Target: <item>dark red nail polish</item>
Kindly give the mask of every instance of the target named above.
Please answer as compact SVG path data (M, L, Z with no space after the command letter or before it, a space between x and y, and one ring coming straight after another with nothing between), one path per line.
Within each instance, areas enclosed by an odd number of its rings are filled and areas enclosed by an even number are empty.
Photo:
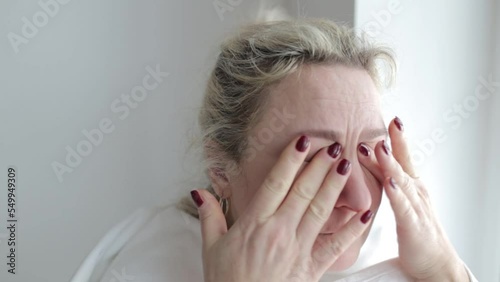
M302 135L299 139L296 144L296 149L300 152L302 152L306 151L307 147L308 147L310 142L308 137L304 135Z
M365 224L372 218L373 214L370 210L366 211L361 217L361 221L364 225Z
M348 160L344 159L342 159L342 160L338 166L337 168L337 172L342 175L348 174L347 173L350 168L351 164Z
M193 190L189 193L191 193L191 196L193 200L199 208L203 203L203 201L198 192L199 191Z
M382 147L384 151L388 156L390 152L390 150L385 141L384 139L382 142Z
M368 148L365 144L361 143L358 148L359 152L363 155L367 157L370 155L370 152Z
M396 189L396 184L395 180L391 177L390 178L390 184L393 189Z
M399 131L401 131L401 133L404 129L403 123L402 122L399 118L399 117L396 116L394 120L394 122Z
M340 154L342 148L340 144L336 142L334 144L330 145L327 151L329 155L333 158L337 158Z

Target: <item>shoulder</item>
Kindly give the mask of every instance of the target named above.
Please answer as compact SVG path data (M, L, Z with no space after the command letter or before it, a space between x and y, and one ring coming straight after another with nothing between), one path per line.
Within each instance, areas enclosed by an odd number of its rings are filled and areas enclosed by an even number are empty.
M136 216L135 220L137 225L136 232L131 235L104 272L100 281L120 281L125 277L137 279L141 281L202 281L203 273L201 255L202 242L199 221L195 218L180 210L174 204L161 207L154 207L142 210L142 218Z

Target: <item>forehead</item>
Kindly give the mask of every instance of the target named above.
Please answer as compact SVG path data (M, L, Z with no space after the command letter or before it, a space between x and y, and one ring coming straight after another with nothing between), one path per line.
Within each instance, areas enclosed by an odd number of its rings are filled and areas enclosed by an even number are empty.
M335 101L335 105L339 108L343 106L353 107L374 106L378 106L379 101L378 96L378 92L372 79L366 70L339 65L305 65L284 79L273 88L273 94L271 98L271 103L276 102L281 103L285 101L292 103L304 102L306 100L322 100Z
M288 111L293 118L293 122L286 128L291 130L296 129L325 129L335 127L343 133L353 127L378 127L383 126L380 107L379 93L370 75L363 69L349 67L338 65L305 65L270 89L270 96L264 120L270 120L271 116L278 111Z

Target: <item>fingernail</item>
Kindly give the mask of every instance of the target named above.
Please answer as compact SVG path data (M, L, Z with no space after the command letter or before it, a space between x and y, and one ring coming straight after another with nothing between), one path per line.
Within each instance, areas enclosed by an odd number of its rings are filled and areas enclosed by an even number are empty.
M398 130L402 132L404 129L403 123L402 122L399 118L399 117L396 116L394 120L395 124L398 129Z
M198 207L200 207L203 203L203 201L198 192L199 191L193 190L189 193L191 193L191 196L193 200L197 206Z
M337 172L342 175L345 175L348 171L351 165L349 161L345 159L343 159L340 163L337 168Z
M310 142L308 137L304 135L302 135L299 139L296 144L296 149L300 152L302 152L306 151L307 147L308 147Z
M396 189L396 184L395 180L391 177L390 178L390 184L393 189Z
M359 152L363 155L367 157L370 155L370 152L368 148L365 144L361 143L358 148Z
M390 150L385 141L384 139L382 142L383 147L382 145L384 151L388 156L390 152Z
M340 144L336 142L334 144L330 145L327 151L329 155L333 158L337 158L338 157L340 153L342 148Z
M361 221L364 225L365 224L372 218L373 214L370 210L366 211L361 217Z

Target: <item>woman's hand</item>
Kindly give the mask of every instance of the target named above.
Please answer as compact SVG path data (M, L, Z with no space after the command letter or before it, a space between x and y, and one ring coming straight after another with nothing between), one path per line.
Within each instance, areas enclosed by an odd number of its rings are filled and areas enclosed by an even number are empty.
M389 126L389 131L393 153L389 149L384 141L379 142L374 149L375 155L368 146L363 146L368 150L368 154L359 154L361 163L382 183L391 205L396 218L399 249L399 258L404 270L418 281L469 281L468 275L463 264L446 235L434 212L425 186L418 178L412 165L409 151L403 136L403 126L399 118L395 118Z
M329 217L336 201L350 174L350 163L346 160L338 160L342 147L337 143L319 151L312 160L295 179L309 149L309 139L303 136L293 140L285 149L244 212L235 222L228 232L224 216L216 199L206 190L193 191L192 195L199 208L203 241L203 256L204 278L206 282L275 281L318 281L324 273L338 258L365 230L372 215L370 211L357 213L338 233L330 235L321 235L323 240L317 240L320 231Z

